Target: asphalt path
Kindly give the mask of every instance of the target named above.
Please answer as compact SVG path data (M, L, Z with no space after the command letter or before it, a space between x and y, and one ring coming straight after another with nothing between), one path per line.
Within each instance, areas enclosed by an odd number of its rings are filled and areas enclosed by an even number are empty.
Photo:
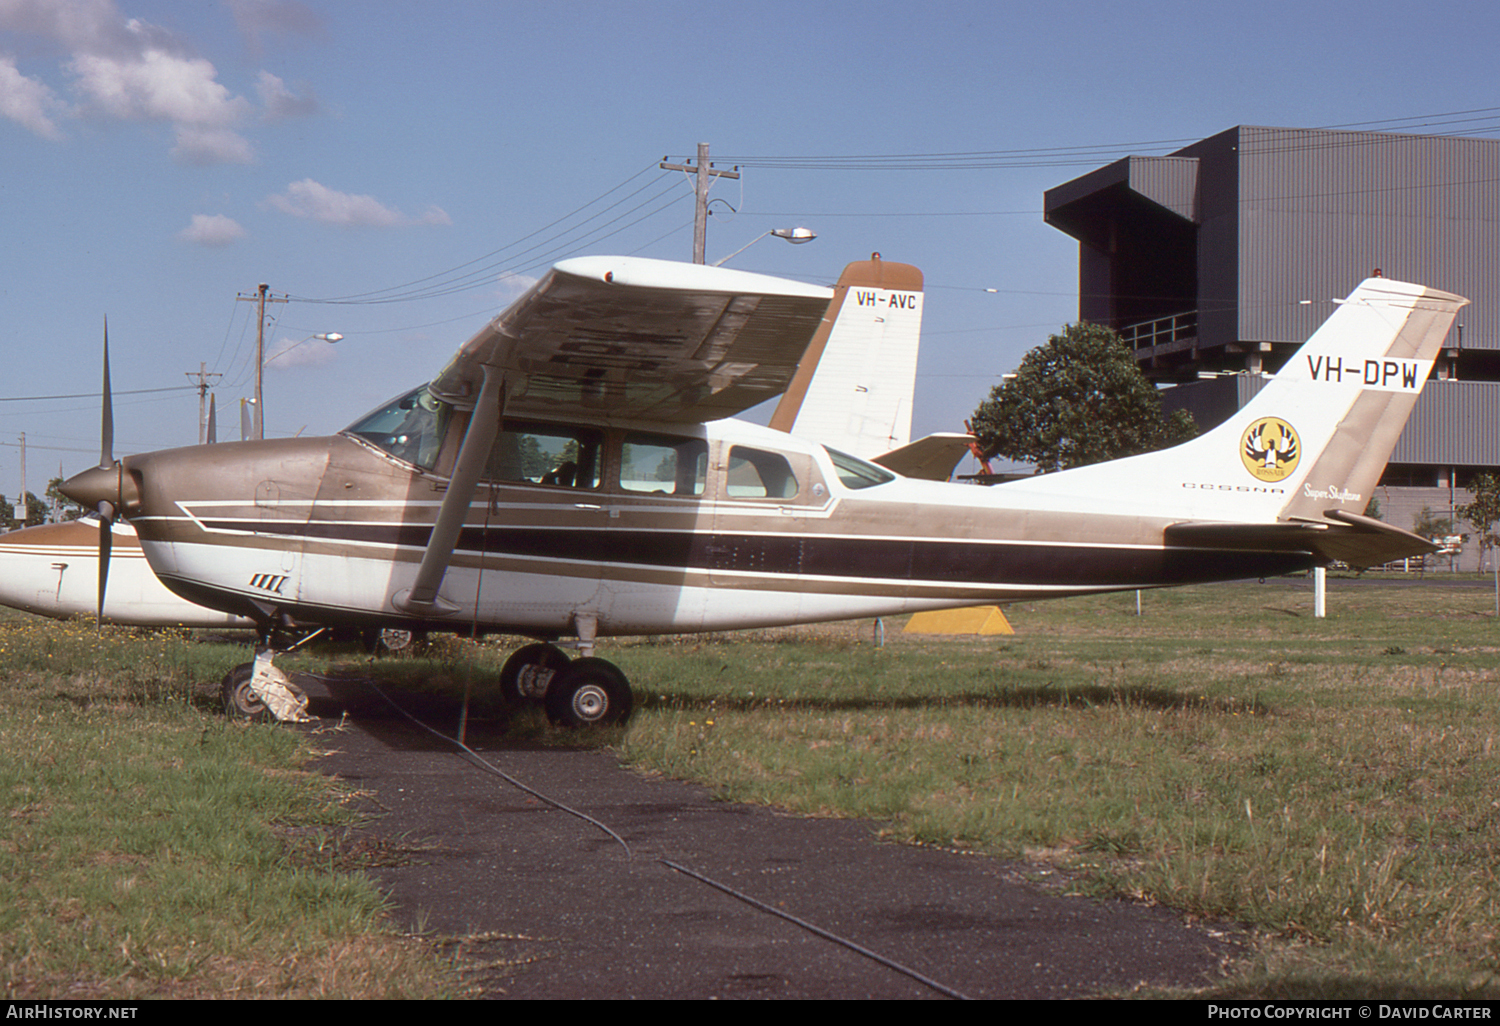
M1037 881L1035 868L948 851L881 842L870 822L798 817L767 808L715 801L704 788L623 769L608 752L544 747L507 740L481 724L469 725L467 744L487 764L545 797L526 792L395 711L365 685L298 681L311 694L318 768L358 787L372 820L347 843L348 855L386 886L401 925L453 939L472 992L486 997L543 999L880 998L1078 998L1156 987L1197 987L1213 981L1238 948L1232 931L1188 922L1165 909L1067 896L1062 886ZM451 709L419 709L399 693L391 697L444 731L455 731Z

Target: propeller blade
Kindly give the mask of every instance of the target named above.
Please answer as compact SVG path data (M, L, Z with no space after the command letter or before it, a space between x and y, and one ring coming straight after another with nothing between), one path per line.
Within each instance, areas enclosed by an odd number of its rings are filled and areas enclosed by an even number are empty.
M112 545L112 524L116 510L109 501L101 501L96 508L100 518L100 530L98 550L98 569L96 626L102 626ZM113 455L113 433L112 394L109 362L107 316L104 321L102 393L101 410L101 450L100 469L107 470L117 467Z
M206 443L211 444L216 443L216 397L210 393L206 438Z
M107 502L102 502L97 506L100 519L100 530L98 550L98 569L96 626L102 625L112 544L112 524L114 512L113 506Z
M107 469L115 463L112 452L113 438L112 393L109 364L107 321L106 317L104 327L103 370L101 428L101 453L100 468Z

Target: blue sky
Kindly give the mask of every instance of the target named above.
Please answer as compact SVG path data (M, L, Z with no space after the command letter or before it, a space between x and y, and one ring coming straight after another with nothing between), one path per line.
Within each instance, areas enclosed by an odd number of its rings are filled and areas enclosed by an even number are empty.
M0 493L19 491L20 434L26 433L29 489L97 459L97 399L17 400L98 392L100 335L109 317L119 454L195 442L198 404L186 375L205 363L216 379L221 437L237 437L238 400L252 394L253 304L235 300L263 283L295 301L271 306L268 351L297 346L265 368L267 435L329 433L438 370L455 348L551 261L588 252L691 257L691 183L656 166L664 155L680 162L706 141L718 166L741 165L742 179L716 184L707 255L712 262L770 228L806 225L820 237L801 247L766 238L733 260L734 267L830 284L844 264L873 252L923 268L928 288L913 432L956 430L996 380L1077 312L1076 243L1041 221L1042 191L1128 153L1162 153L1238 124L1498 134L1496 76L1500 10L1492 2L1324 2L1200 3L792 2L382 2L378 0L0 0ZM856 169L781 158L915 155L900 169ZM317 302L368 293L393 302ZM346 336L335 346L304 338L323 331Z

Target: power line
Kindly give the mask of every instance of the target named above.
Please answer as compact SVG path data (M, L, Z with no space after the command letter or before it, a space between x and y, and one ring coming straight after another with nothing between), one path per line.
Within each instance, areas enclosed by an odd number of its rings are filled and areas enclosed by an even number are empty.
M92 393L65 394L42 396L32 396L0 397L0 402L22 402L60 400L87 398L99 398L99 392ZM191 390L195 390L197 386L191 385L183 386L169 386L160 388L116 391L113 395L131 395Z
M649 165L583 205L502 247L443 271L403 284L365 292L326 298L294 296L297 301L340 304L362 304L400 302L437 297L493 284L498 277L527 270L545 261L545 255L525 260L521 258L551 246L554 253L559 246L578 246L598 239L598 232L672 192L675 186L659 190L604 224L589 226L652 187L669 175L659 174L578 222L539 239L531 246L518 250L519 246L567 222L625 187L650 170ZM579 231L585 235L570 242L562 242Z
M1089 145L947 152L882 154L734 155L720 159L743 166L806 170L957 170L1030 168L1102 163L1126 155L1149 155L1153 152L1180 148L1200 140L1180 138ZM1390 134L1393 129L1441 127L1451 125L1468 125L1467 134L1500 132L1500 107L1486 107L1460 111L1442 112L1323 127L1327 132L1343 129L1373 134L1377 125ZM1330 141L1320 145L1352 145L1354 141Z

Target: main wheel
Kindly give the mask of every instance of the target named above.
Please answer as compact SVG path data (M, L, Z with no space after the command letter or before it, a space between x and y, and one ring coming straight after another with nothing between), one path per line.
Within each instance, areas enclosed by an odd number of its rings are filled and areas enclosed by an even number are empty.
M569 664L569 656L552 644L536 643L523 647L512 654L501 670L499 682L503 699L510 704L543 701L555 676Z
M553 679L546 693L545 704L549 719L559 725L573 727L624 723L628 718L633 707L633 697L627 678L617 667L603 659L588 657L575 660Z
M245 663L235 667L226 674L221 683L221 694L226 713L233 718L261 721L271 719L269 710L251 687L254 668L254 663Z

